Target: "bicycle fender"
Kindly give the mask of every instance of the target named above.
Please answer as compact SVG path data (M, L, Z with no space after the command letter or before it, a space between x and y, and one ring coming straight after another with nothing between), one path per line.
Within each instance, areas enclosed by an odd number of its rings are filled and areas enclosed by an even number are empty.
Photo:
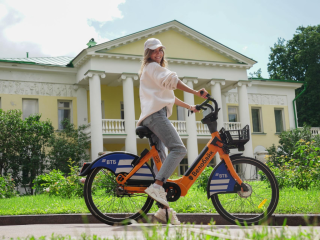
M207 189L207 198L209 199L213 194L222 193L235 192L235 185L237 184L227 169L226 164L222 160L213 170L208 180ZM231 161L232 160L242 155L242 153L238 154L237 154L230 156Z
M115 173L116 175L120 173L129 173L132 169L131 162L139 156L130 153L124 152L113 152L101 156L91 163L86 163L81 170L79 176L85 176L89 174L94 169L99 167L103 167ZM148 180L154 180L154 173L146 163L129 179Z

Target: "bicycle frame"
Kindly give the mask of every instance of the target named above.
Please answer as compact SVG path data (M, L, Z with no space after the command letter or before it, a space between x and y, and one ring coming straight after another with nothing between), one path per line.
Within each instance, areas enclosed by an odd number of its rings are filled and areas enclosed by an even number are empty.
M228 170L237 183L241 186L242 181L236 172L231 162L229 155L224 152L222 148L222 143L218 141L214 141L216 138L221 141L221 138L218 131L211 134L211 138L205 147L192 165L187 170L185 174L181 178L172 180L168 178L167 182L172 182L176 184L180 187L181 191L181 196L185 196L190 188L217 152L219 153L221 160L225 162ZM160 170L162 163L159 156L158 152L153 145L151 149L139 162L126 176L119 174L117 178L117 183L123 186L124 190L130 193L144 193L145 187L125 186L126 181L134 174L152 157L155 163L158 170ZM215 143L216 145L212 144Z

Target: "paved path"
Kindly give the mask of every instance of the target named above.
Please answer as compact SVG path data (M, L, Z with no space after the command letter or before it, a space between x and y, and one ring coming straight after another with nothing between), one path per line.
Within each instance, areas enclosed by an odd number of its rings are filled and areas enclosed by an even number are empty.
M166 225L144 224L134 224L127 226L111 226L103 224L41 224L37 225L22 225L0 226L0 238L4 237L4 239L33 236L37 238L43 236L50 237L52 234L65 236L69 235L72 237L80 238L84 232L87 236L98 235L96 236L112 239L116 239L113 237L120 237L120 239L145 239L144 234L149 234L149 236L155 236L151 239L164 239L165 233L167 227ZM245 240L246 239L245 233L251 233L254 231L269 231L269 238L273 232L281 233L283 227L272 227L264 228L261 226L248 227L245 231L240 227L233 225L226 226L190 225L183 225L181 226L169 226L169 234L173 239L175 235L189 236L192 234L197 235L201 232L208 235L220 237L220 239L240 239ZM316 227L286 227L286 232L290 232L294 234L300 231L305 231L308 233L313 231L314 233L313 237L307 239L320 239L320 227Z

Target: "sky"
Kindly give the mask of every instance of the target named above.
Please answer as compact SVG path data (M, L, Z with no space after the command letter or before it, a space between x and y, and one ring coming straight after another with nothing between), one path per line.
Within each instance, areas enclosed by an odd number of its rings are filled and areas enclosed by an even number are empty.
M314 0L218 0L163 0L159 1L153 0L92 0L88 1L74 0L0 0L0 58L24 58L29 51L29 57L45 57L66 56L75 57L82 49L87 48L86 44L93 37L98 44L117 38L149 28L174 20L177 20L203 34L244 55L259 62L248 70L248 74L256 71L261 68L263 77L268 79L267 65L271 47L276 43L278 38L291 39L298 26L320 25L320 0Z

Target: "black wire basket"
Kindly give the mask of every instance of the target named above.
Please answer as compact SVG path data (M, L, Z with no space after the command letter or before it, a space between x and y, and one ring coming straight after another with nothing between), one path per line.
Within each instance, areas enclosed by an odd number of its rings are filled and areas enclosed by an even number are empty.
M250 139L250 134L249 127L247 124L243 129L239 130L226 130L223 128L219 131L222 142L226 144L229 149L234 149L238 148L239 151L244 151L244 146Z

